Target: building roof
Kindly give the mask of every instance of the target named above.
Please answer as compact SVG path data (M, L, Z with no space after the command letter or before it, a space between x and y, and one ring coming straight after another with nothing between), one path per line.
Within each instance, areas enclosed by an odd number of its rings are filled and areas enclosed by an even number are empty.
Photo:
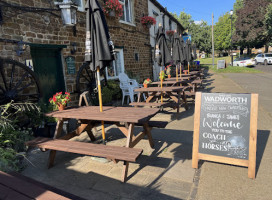
M161 10L160 11L167 15L170 19L176 23L177 23L177 24L183 32L183 30L185 30L184 28L176 18L171 14L167 11L166 7L164 7L156 0L150 0L150 2L151 2L157 7Z

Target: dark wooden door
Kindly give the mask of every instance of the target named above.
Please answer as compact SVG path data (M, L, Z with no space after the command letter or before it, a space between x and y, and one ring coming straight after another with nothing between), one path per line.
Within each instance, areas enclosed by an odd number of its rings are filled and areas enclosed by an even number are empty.
M38 47L32 46L31 49L31 54L33 61L34 68L34 72L38 75L40 81L41 87L43 93L42 102L47 103L50 97L51 97L57 92L61 92L59 91L65 92L65 87L61 55L61 48L53 47L55 46L50 47L46 46L44 47L40 46Z

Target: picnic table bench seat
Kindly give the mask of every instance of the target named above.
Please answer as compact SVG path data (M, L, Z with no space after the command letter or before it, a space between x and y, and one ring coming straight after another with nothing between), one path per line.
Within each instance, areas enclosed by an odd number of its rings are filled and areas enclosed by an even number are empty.
M15 200L31 200L35 199L44 200L85 200L82 198L77 196L49 185L42 183L28 177L27 177L15 172L7 173L0 171L0 199Z
M113 160L114 162L118 161L131 162L136 162L136 159L141 155L143 151L142 149L123 147L116 146L112 146L100 144L87 143L68 140L56 139L39 137L27 142L26 143L27 146L34 146L38 147L43 150L50 150L61 151L80 154L92 156L102 157ZM127 177L126 178L127 175L123 173L122 177L122 181L125 182ZM49 164L49 168L52 167L53 163Z

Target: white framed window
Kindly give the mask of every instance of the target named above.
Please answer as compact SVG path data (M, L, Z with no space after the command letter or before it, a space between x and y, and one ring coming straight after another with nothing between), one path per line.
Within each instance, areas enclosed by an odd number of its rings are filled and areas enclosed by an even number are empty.
M124 68L124 62L123 49L115 49L116 55L116 60L113 61L111 66L106 68L106 73L107 79L118 79L118 77L120 73L124 73L125 69Z
M123 14L121 18L120 17L120 21L128 22L129 23L133 23L133 19L132 15L133 17L132 6L133 0L119 0L119 1L123 8Z

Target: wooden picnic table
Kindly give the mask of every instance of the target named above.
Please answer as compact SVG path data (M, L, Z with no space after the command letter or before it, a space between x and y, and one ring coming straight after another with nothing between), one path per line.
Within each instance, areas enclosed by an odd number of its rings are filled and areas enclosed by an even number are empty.
M74 153L104 157L112 160L115 162L124 161L124 166L122 176L122 182L126 181L129 162L135 162L138 157L142 154L142 149L134 149L133 147L141 141L146 135L152 148L154 145L151 133L152 127L164 127L167 125L160 122L158 124L150 123L150 119L160 110L155 108L143 109L131 107L103 107L103 112L100 112L99 106L82 106L84 107L72 108L68 108L62 111L56 111L46 114L46 116L58 118L56 129L53 140L46 138L37 138L27 143L28 146L37 146L44 150L49 149L50 151L48 166L49 168L53 166L54 160L56 155L56 151L62 151ZM125 147L110 146L99 144L85 143L73 141L67 141L70 139L81 134L82 132L86 131L92 142L96 139L91 130L101 123L101 121L111 124L116 124L120 131L125 135L127 139ZM82 124L74 131L63 136L61 136L64 121L70 119L78 119ZM143 131L136 135L134 135L134 126L143 126Z
M176 79L171 80L173 79L169 80L167 80L162 82L163 85L170 86L177 86L178 84L182 84L187 82L187 79L181 80L179 78L178 82ZM161 84L161 82L159 81L155 81L157 82L152 82L151 85L156 85L160 86Z
M154 104L150 102L155 99L159 94L163 94L164 97L168 97L176 103L172 104L166 104L171 106L172 107L177 108L177 112L179 113L179 109L180 105L184 104L186 111L188 108L186 97L184 91L185 87L183 86L175 86L171 87L155 87L141 88L135 89L135 92L138 92L138 102L133 105L137 107L137 103L139 103L139 105L143 102L140 102L141 98L141 95L145 93L145 94L147 97L145 103L146 106L151 106Z

